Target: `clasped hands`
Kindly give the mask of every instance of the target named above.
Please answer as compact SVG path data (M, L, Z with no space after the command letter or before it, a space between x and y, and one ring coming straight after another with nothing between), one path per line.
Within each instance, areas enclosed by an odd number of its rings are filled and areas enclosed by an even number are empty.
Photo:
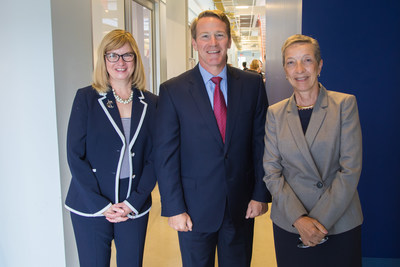
M192 231L193 224L191 219L188 213L185 212L168 218L168 223L170 227L177 231L185 232L190 231ZM251 200L248 205L248 206L245 217L246 219L253 218L254 218L263 214L267 212L268 208L268 207L267 203L260 202L253 200Z
M298 231L300 235L302 241L304 245L308 246L313 247L319 244L324 237L328 234L328 232L324 226L315 219L307 216L302 216L295 221L293 225Z
M114 223L123 222L129 219L127 216L128 214L132 212L132 211L125 203L121 202L121 203L114 204L103 213L103 214L109 222Z

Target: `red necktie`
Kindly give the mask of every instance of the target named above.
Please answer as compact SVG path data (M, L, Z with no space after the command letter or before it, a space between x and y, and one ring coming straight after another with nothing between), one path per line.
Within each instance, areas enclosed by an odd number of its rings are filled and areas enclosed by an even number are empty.
M224 97L221 90L220 89L220 81L223 79L220 77L212 77L214 78L210 78L215 85L214 96L214 112L216 119L222 138L222 139L225 144L226 117L227 115L227 109Z

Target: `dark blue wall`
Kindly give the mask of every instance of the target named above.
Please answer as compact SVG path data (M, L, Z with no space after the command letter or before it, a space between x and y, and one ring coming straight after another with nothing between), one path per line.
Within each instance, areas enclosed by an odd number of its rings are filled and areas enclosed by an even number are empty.
M310 0L303 0L303 26L302 33L314 37L319 41L324 62L320 80L327 89L349 93L356 95L358 102L363 135L363 170L359 185L359 191L364 213L363 236L363 257L386 258L400 258L400 120L400 0L378 0L374 1L362 0L340 0L332 1Z

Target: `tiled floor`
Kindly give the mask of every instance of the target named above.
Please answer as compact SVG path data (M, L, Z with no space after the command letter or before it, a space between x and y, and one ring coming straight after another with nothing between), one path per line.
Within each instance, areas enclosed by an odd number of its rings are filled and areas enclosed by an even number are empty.
M177 233L167 225L167 218L160 216L161 208L159 192L157 186L152 195L153 197L153 205L150 214L148 229L144 255L144 267L182 267L181 263ZM269 217L269 212L261 217L256 218L253 250L252 267L276 267L272 229L272 223ZM113 250L111 262L111 267L116 267L115 260L115 249L113 246Z

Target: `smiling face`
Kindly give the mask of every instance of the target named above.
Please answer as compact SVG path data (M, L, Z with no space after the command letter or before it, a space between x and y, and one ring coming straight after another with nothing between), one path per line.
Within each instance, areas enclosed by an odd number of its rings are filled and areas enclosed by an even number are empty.
M284 58L284 69L288 80L292 86L295 92L318 91L318 76L321 71L322 67L322 59L318 63L315 57L314 48L313 44L307 43L295 43L286 48Z
M134 66L135 62L134 60L130 62L125 62L121 56L117 62L110 62L106 59L105 59L107 71L109 75L109 80L110 84L123 82L126 83L131 82L131 78L134 71ZM126 53L132 53L133 51L128 43L125 44L125 45L118 49L110 50L112 51L107 51L107 53L115 53L121 55L125 54Z
M223 21L218 18L214 17L203 17L198 20L196 28L196 39L192 39L192 43L195 50L198 51L200 65L210 73L214 75L218 75L222 70L226 64L227 51L231 45L231 40L228 36L226 29L226 25Z

